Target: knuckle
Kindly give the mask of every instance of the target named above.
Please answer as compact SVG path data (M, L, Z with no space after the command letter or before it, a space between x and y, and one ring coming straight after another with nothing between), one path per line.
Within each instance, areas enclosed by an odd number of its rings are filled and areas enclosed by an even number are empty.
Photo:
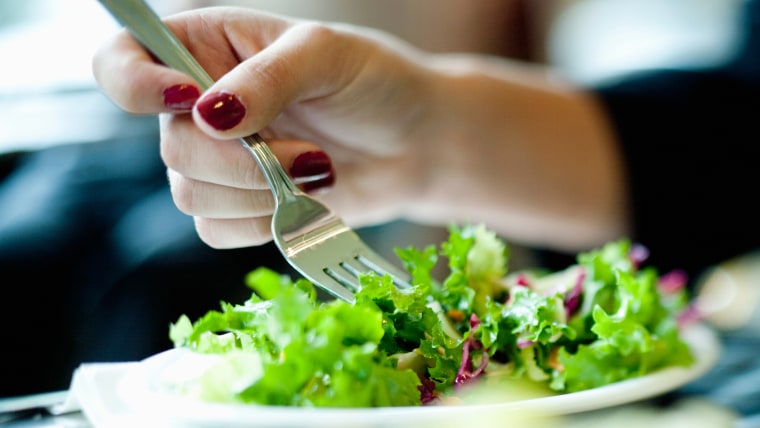
M237 248L249 246L258 246L266 243L271 240L271 234L268 229L266 220L260 219L242 219L232 220L212 219L200 217L195 217L195 225L196 231L201 240L213 249L224 249Z
M215 232L214 221L210 219L199 217L194 218L196 232L201 240L210 247L216 249L222 249L226 248Z
M177 170L181 169L185 160L185 150L180 149L181 144L175 144L177 137L176 126L174 118L163 115L161 122L161 132L160 155L165 165L171 169Z
M275 205L274 197L270 191L251 191L246 193L250 200L250 206L253 207L254 212L259 214L270 215L273 213Z
M267 94L290 94L293 89L291 85L298 80L299 66L294 66L293 62L295 57L288 55L268 55L265 60L260 57L255 61L251 62L249 67L244 68L248 75L248 80L261 82L258 87L265 88ZM329 49L337 35L337 31L322 23L314 22L300 22L289 29L291 35L300 40L307 40L314 52L324 52L324 49ZM272 108L280 108L283 106L273 104Z
M260 185L260 181L264 178L260 172L258 167L250 156L238 156L234 165L235 177L239 177L237 180L244 189L255 189Z
M127 75L131 78L124 84L118 85L114 87L114 100L121 108L130 113L136 114L147 113L151 110L148 106L149 102L146 98L146 94L137 88L149 88L155 85L155 76L147 72L149 68L142 66L134 66L137 60L127 55L121 62L118 68L124 70L131 70Z
M259 218L254 220L252 219L245 222L246 228L244 234L247 238L247 245L252 245L256 246L264 244L271 240L271 232L269 226L269 217L265 218Z
M195 200L193 186L188 180L179 177L171 180L171 192L174 204L183 213L190 215L196 214Z
M334 29L323 23L314 21L304 21L293 26L293 31L298 33L309 40L318 44L327 45L336 37L337 33Z

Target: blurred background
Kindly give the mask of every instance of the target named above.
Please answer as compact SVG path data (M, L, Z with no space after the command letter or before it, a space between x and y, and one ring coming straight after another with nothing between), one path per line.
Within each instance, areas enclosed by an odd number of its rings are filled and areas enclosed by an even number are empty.
M250 295L243 285L244 274L260 265L291 273L273 246L225 251L208 249L195 235L191 219L176 211L169 195L164 168L159 158L157 118L124 114L99 92L89 70L93 51L118 27L96 0L31 0L0 2L0 186L0 312L3 364L0 380L0 397L67 388L72 370L82 362L137 360L169 348L168 324L184 313L193 318L217 307L219 300L240 301ZM303 17L352 22L387 30L431 51L474 51L551 65L565 77L586 86L632 71L660 67L708 67L729 59L740 36L736 26L742 0L383 0L232 0L228 1L156 0L153 5L162 15L194 7L224 4L249 6ZM369 242L394 259L392 247L441 243L447 234L440 229L399 222L359 231ZM511 262L515 268L539 264L535 249L513 245ZM36 357L41 353L46 356L41 368Z
M737 40L737 14L743 0L567 0L541 1L511 0L480 0L476 6L464 0L385 0L381 2L366 0L153 0L154 8L162 14L198 7L218 5L242 5L303 17L351 22L380 28L394 33L424 48L435 51L474 51L551 64L568 78L590 84L632 70L662 66L701 67L719 63L730 56ZM0 76L0 98L4 115L0 130L0 150L36 149L66 142L98 141L130 131L132 122L141 119L122 115L109 104L97 105L99 96L87 93L95 86L89 69L93 50L118 27L96 0L29 0L22 2L1 2L0 7L0 52L5 60ZM66 108L58 103L72 102L80 108Z

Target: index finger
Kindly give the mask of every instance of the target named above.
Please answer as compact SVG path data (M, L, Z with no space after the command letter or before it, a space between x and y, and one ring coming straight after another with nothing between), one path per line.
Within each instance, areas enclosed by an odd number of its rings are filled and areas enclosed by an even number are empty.
M122 30L102 45L95 53L92 64L92 70L96 81L103 91L114 103L127 112L138 114L154 114L165 112L190 109L195 100L200 95L200 91L192 78L178 71L168 68L154 59L152 55L125 30ZM167 94L171 103L167 105ZM173 99L176 104L171 104ZM178 102L184 100L183 104Z

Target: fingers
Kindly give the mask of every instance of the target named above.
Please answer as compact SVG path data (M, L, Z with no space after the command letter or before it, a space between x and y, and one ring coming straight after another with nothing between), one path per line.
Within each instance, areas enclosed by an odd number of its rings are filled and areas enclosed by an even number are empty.
M213 248L222 249L239 248L249 246L261 245L271 241L272 237L271 232L271 217L265 217L253 219L212 219L197 217L195 219L195 227L198 234L202 241Z
M137 42L126 30L122 30L101 46L95 53L92 64L93 75L103 90L118 106L129 112L143 114L153 114L163 112L189 111L202 92L196 82L191 78L162 64ZM217 79L239 64L243 60L254 55L286 29L289 21L268 14L256 13L249 9L221 8L191 11L173 16L164 20L168 26L213 79Z
M234 219L267 216L272 214L274 207L273 198L270 189L253 190L231 187L195 180L185 177L170 169L168 174L172 197L177 208L184 213L195 216L219 219Z
M248 9L226 8L215 8L211 10L188 12L164 19L168 26L214 80L224 77L225 83L213 86L206 98L206 104L216 104L217 99L212 99L218 92L235 93L250 111L246 117L246 127L233 134L223 135L227 139L252 134L268 123L289 103L298 96L303 96L303 86L314 77L314 65L325 67L323 58L311 49L304 49L304 42L311 44L314 31L304 30L308 28L324 28L316 24L296 25L295 21ZM95 53L92 64L93 75L106 94L121 108L131 113L150 114L165 112L189 111L202 92L192 78L165 66L150 55L127 31L123 30L102 45ZM213 131L225 125L215 122L213 126L205 125ZM233 114L227 121L236 119ZM320 44L323 37L315 39ZM217 137L223 136L212 132Z
M339 161L356 155L357 149L342 150L334 141L343 142L349 115L359 116L356 105L369 105L361 90L342 91L355 83L373 49L356 45L367 42L360 38L343 36L338 30L319 23L292 20L247 9L213 8L179 14L165 20L171 29L217 83L204 93L191 78L158 62L128 32L119 33L97 51L93 60L93 74L105 93L125 111L138 114L160 114L161 156L168 168L172 194L178 209L195 217L198 234L212 247L227 248L261 244L271 239L269 224L274 205L269 185L252 156L237 138L262 131L314 140L329 148ZM332 161L317 145L301 140L290 141L270 139L268 144L286 171L302 189L311 192L333 186L335 179ZM360 123L348 131L370 136L374 129ZM394 82L378 66L372 75ZM363 85L377 89L376 78L371 78ZM370 122L375 119L374 109L364 117ZM387 91L380 89L381 101L387 100ZM386 143L393 138L372 138ZM395 107L383 110L396 115ZM192 114L173 114L190 110Z
M362 50L353 50L350 55L346 54L348 39L337 36L336 31L324 25L311 22L292 25L270 44L254 55L249 57L225 74L208 90L201 97L193 110L193 116L196 123L206 134L222 139L240 137L257 132L276 119L288 105L307 100L315 100L334 93L349 83L358 71Z
M230 140L224 141L212 139L206 135L194 125L189 115L162 115L160 119L161 145L161 157L168 168L177 171L182 175L190 179L245 189L264 189L268 187L265 178L258 170L252 157L244 148L238 140Z
M234 248L263 244L271 240L271 216L275 207L274 198L269 187L262 189L252 189L235 187L196 180L180 174L170 169L168 173L171 192L175 205L184 213L194 216L197 232L201 239L213 248ZM310 191L321 190L334 184L334 171L330 160L325 153L319 150L307 150L313 145L300 142L274 141L270 146L284 165L290 165L291 174L296 176L294 180L303 190ZM262 175L246 151L245 156L251 163L248 169L257 171L253 175ZM223 173L221 177L211 177L217 181L229 181ZM220 145L230 143L229 141L219 141ZM224 172L223 167L217 170Z
M272 239L269 225L274 208L274 200L269 185L252 156L238 140L226 141L211 139L194 126L187 126L191 121L189 116L162 116L162 156L169 169L168 174L171 192L175 204L182 212L195 217L197 231L202 240L214 248L232 248L262 244ZM314 144L302 141L271 140L267 143L286 171L303 190L310 192L332 186L335 180L333 166L330 158Z
M192 124L189 115L162 115L161 120L161 156L168 168L177 172L188 179L242 189L269 190L269 185L254 158L239 140L216 140L209 137ZM266 143L277 157L286 172L307 191L329 186L334 179L334 171L331 159L320 147L311 142L296 140L280 140L272 139ZM194 216L199 213L188 212Z

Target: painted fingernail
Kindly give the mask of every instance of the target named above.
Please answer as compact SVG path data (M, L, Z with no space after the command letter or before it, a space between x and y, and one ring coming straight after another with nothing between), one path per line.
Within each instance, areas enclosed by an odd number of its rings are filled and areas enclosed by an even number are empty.
M178 84L166 88L163 92L163 101L165 106L173 110L184 111L190 110L198 99L200 95L200 91L196 86L187 84Z
M209 125L218 130L227 130L233 128L241 122L246 113L245 107L236 95L226 92L216 92L204 96L196 105L199 114Z
M325 152L321 151L312 151L302 153L295 158L290 169L290 173L294 180L301 188L304 192L311 193L333 186L335 181L335 175L331 160Z

